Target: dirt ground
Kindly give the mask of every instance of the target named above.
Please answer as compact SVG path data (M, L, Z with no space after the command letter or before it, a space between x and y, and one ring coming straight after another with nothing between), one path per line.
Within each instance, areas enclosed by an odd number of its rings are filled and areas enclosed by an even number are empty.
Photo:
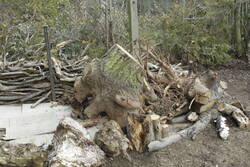
M105 167L250 167L250 129L242 130L232 125L230 132L230 136L228 140L224 141L218 138L215 128L212 122L202 133L198 135L194 141L190 140L183 140L157 152L140 154L138 153L130 153L132 160L131 162L121 157L118 157L111 159L106 163ZM219 73L221 80L228 82L228 93L236 98L246 106L250 106L250 67L244 64L240 65L237 62L224 68L222 68L215 70ZM246 114L250 117L250 111Z

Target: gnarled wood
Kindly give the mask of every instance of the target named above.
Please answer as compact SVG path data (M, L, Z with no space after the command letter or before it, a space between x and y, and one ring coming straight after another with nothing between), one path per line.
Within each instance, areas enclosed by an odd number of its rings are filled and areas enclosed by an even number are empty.
M52 149L49 153L48 158L48 162L50 167L58 167L56 166L65 167L69 167L82 166L86 167L99 166L103 163L105 156L104 152L95 144L91 141L86 129L77 122L70 118L64 118L59 124L57 128L56 132L52 141Z

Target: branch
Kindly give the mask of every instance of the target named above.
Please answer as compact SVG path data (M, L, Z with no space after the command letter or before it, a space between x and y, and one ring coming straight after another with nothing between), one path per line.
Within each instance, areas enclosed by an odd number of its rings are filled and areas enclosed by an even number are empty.
M200 120L195 123L195 124L188 128L180 131L173 135L162 139L163 140L154 141L149 143L148 147L148 151L150 152L159 150L166 147L167 146L177 142L182 139L186 138L190 138L195 135L197 134L206 128L209 123L211 119L211 114L210 112L202 115L201 116Z

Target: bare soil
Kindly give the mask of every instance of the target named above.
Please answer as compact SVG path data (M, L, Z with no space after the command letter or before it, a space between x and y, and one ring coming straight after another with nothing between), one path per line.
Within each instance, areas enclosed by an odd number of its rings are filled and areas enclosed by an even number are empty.
M107 167L250 167L250 129L241 130L233 124L230 130L230 138L226 141L221 140L217 135L214 124L212 123L202 133L198 135L194 141L190 140L183 140L157 152L140 154L138 153L130 153L132 160L131 162L121 157L117 157L113 159L109 159L104 166ZM219 73L221 80L228 82L228 88L227 92L241 102L245 106L250 107L250 68L244 64L235 63L226 68L217 69L216 71ZM250 116L249 110L246 114Z

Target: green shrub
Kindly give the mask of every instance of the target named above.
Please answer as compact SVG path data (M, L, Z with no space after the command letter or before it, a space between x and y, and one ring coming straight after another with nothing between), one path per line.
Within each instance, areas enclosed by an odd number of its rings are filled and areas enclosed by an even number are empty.
M179 5L175 5L162 19L162 32L158 33L162 41L164 49L168 52L170 52L173 57L174 55L174 60L187 62L189 61L193 61L203 65L216 65L223 64L229 61L231 57L229 54L230 46L228 34L230 34L230 29L222 19L215 23L210 17L211 13L207 10L197 12L195 18L205 18L200 20L184 18L185 12L190 13L188 8L183 9Z

